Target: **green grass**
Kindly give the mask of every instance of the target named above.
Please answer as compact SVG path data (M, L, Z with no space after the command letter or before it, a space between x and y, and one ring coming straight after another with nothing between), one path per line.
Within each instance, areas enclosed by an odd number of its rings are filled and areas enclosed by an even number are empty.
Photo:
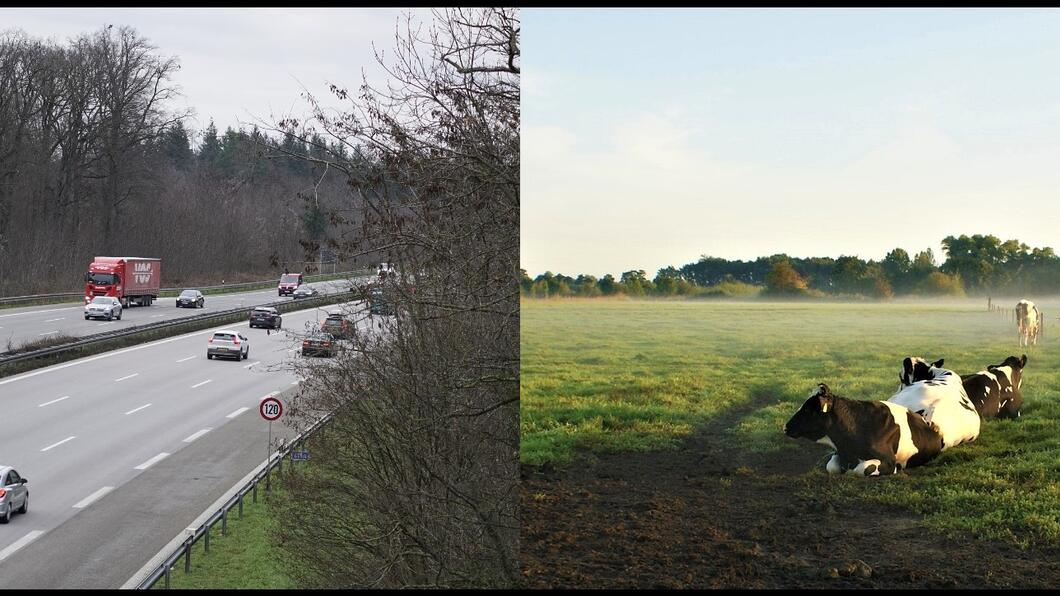
M272 543L268 535L280 517L271 512L265 501L264 484L258 490L258 503L254 504L248 493L244 500L244 519L238 519L238 509L234 508L229 515L226 536L222 536L220 523L214 525L210 535L210 552L204 552L204 542L201 538L192 550L191 573L184 573L184 558L178 560L171 573L171 589L235 589L239 588L266 589L293 589L298 587L286 572L286 558L281 549ZM281 482L273 481L271 485L270 501L282 496ZM155 583L155 590L164 587L164 578Z
M986 311L985 299L841 303L591 300L523 300L521 312L521 462L570 464L579 449L604 452L666 449L676 445L695 428L736 406L747 410L718 440L761 454L821 448L784 437L781 428L819 381L828 383L838 396L884 400L896 391L901 360L910 355L945 359L946 366L966 375L1023 352L1030 356L1022 384L1025 403L1020 421L986 421L978 441L947 450L935 461L891 479L829 478L821 469L808 470L804 492L823 491L860 506L872 502L900 505L924 514L928 525L942 531L1005 539L1024 546L1034 543L1060 544L1060 341L1060 328L1053 323L1039 346L1019 349L1012 320ZM1056 312L1056 305L1045 304L1045 311Z

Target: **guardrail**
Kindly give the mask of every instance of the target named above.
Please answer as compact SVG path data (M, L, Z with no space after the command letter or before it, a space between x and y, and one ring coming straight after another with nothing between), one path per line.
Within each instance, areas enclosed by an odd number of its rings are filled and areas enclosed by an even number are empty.
M296 300L286 300L240 307L212 313L207 313L141 325L82 337L76 341L68 343L23 353L6 355L0 354L0 366L8 364L52 355L84 347L92 344L176 326L192 324L208 321L212 319L221 319L249 311L258 306L280 307L293 304L304 305L315 304L339 297L349 297L349 292L336 292L338 293L322 294L318 297Z
M0 297L0 304L17 302L69 297L78 298L84 296L83 292L61 292L57 293L7 297ZM264 284L278 282L274 279L251 282L246 282L208 286L197 286L193 289L204 290L210 290L247 288ZM313 278L335 278L335 276L342 276L356 274L365 274L366 269L349 271L324 274L304 275L306 282L323 281L327 280ZM175 288L160 288L159 292L180 292L187 287L179 287Z
M134 588L141 590L151 589L160 579L164 579L164 588L169 589L172 569L183 556L185 573L189 573L191 565L191 550L200 539L204 539L204 550L208 553L209 547L210 529L220 521L222 535L226 535L228 514L233 508L238 507L238 520L243 518L243 500L249 492L252 496L252 502L257 503L257 489L262 480L266 481L265 492L269 491L269 480L272 469L278 467L281 474L283 460L294 446L303 444L308 437L332 418L332 414L328 413L289 442L281 443L279 451L271 453L264 467L236 493L230 498L201 525L164 559L162 563Z

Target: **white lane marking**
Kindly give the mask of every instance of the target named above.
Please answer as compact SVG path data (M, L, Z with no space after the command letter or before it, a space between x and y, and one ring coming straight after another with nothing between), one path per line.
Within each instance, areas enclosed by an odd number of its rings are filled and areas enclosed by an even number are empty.
M152 318L158 318L166 316L164 314L160 314L158 315L152 315L151 319Z
M227 415L226 418L233 418L241 414L250 408L248 407L242 407Z
M45 336L47 335L59 333L58 329L54 331L48 332L39 334L39 336Z
M143 463L133 469L142 470L146 469L169 455L170 454L164 452L155 456Z
M76 438L76 436L71 436L69 437L49 446L46 447L40 450L41 452L45 452L51 449Z
M178 363L182 362L195 358L195 356L190 356L176 361L174 361Z
M129 415L144 409L153 405L149 403L147 404L129 411L125 413L125 415Z
M206 384L212 382L212 380L208 380L201 382L190 387L192 388L196 388Z
M37 314L50 312L54 312L66 310L71 310L74 308L81 308L79 307L68 307L64 308L50 309L35 311L30 311L10 314L0 315L0 317L10 317L23 315L28 314Z
M254 366L261 363L259 362L261 361L257 361L250 364L244 365L243 368L249 368Z
M72 507L80 509L86 507L106 494L115 488L111 486L104 486L77 503Z
M68 363L51 366L0 380L0 385L10 383L48 373L110 357L167 343L214 333L214 332L234 327L230 325L190 333L153 342L139 345L120 350L107 352L103 354L73 361ZM296 315L315 311L316 307L286 313L290 315ZM331 306L342 307L343 303ZM247 322L236 326L241 327Z
M72 396L67 395L38 405L38 407L41 407L49 405L69 398Z
M274 391L260 398L259 399L259 403L264 400L269 398L278 396L280 392L278 391Z
M63 320L66 318L64 317L59 317L61 318L56 318L43 321L45 322L51 322Z
M42 530L33 530L6 548L0 551L0 561L4 560L18 550L31 542L44 533Z
M116 379L115 378L115 382L119 382L133 377L138 376L139 373L134 373L130 375L129 375Z
M207 428L196 432L183 440L183 442L188 443L192 442L203 435L213 429L211 428Z

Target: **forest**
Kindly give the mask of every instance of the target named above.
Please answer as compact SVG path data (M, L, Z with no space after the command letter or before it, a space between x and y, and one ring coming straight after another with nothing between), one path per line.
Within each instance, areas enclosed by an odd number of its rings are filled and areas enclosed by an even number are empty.
M174 108L179 92L179 63L130 28L108 26L61 44L13 30L0 34L0 296L76 290L89 262L96 255L158 257L163 260L163 287L267 279L287 268L312 272L322 247L343 230L329 225L328 215L348 192L345 179L318 162L290 157L328 154L354 160L345 146L325 143L321 137L284 134L277 122L218 131L211 120L202 132L190 129L193 113ZM355 263L336 263L339 271Z
M1060 290L1060 259L1051 247L1034 248L1015 239L1002 241L997 235L946 236L941 242L945 259L939 264L930 247L912 256L902 248L894 248L881 260L866 260L853 256L801 258L778 254L749 261L732 260L704 255L696 262L662 268L651 279L644 270L625 271L616 279L611 273L599 278L586 274L571 277L549 271L531 279L525 270L521 272L521 292L527 297L629 295L633 296L668 295L708 296L772 295L783 296L840 296L886 298L903 295L938 296L966 296L1013 295L1031 292L1054 293Z

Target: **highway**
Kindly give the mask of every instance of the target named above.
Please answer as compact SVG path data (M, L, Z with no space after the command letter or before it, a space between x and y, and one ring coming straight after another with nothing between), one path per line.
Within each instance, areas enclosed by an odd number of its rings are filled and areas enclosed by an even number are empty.
M0 309L0 353L8 351L8 346L17 347L25 342L39 340L61 333L77 337L127 327L187 317L239 307L252 307L260 304L294 299L278 296L276 288L205 296L204 308L176 308L176 298L160 298L150 307L131 306L124 310L121 320L108 321L97 319L84 320L84 304L58 304L6 309ZM348 280L335 280L304 284L317 288L323 294L349 289ZM357 278L358 281L368 278Z
M267 426L256 411L261 398L295 388L300 380L292 364L299 360L300 332L319 323L336 306L285 313L282 333L249 328L246 322L203 330L51 366L0 380L0 418L4 426L0 464L13 466L29 480L29 511L0 526L0 588L117 588L219 495L265 459L266 446L261 434ZM250 348L248 360L206 360L207 340L216 328L238 329L249 337ZM191 458L181 455L205 440L216 448ZM330 358L305 360L315 366L331 366Z

